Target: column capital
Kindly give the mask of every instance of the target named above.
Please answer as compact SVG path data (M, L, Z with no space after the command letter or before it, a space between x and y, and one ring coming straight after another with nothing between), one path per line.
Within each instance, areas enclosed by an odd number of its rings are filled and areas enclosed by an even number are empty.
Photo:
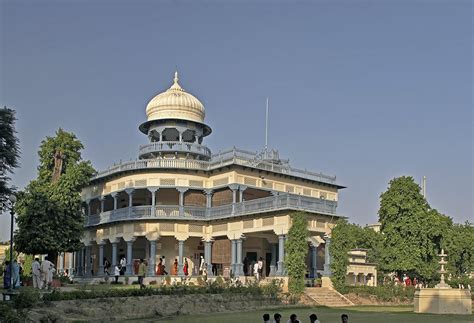
M116 238L112 239L109 238L108 240L109 240L111 244L116 244L120 242L120 238Z
M109 194L114 198L119 195L120 191L116 191L111 193Z
M126 239L124 237L124 241L128 244L128 243L132 243L136 241L137 237L133 237Z
M203 192L207 195L212 195L214 192L214 190L212 189L204 189Z
M235 191L237 191L239 189L239 185L237 184L229 184L228 186L230 190Z
M152 193L154 193L158 191L159 189L159 187L153 186L149 187L146 187L148 188L146 189Z
M100 201L104 201L106 197L106 195L100 195L102 196L98 196L98 200Z
M239 185L239 191L243 192L244 191L249 187L245 185Z
M149 242L158 241L160 238L159 234L155 233L151 234L145 235L146 238Z
M102 246L104 246L106 243L106 239L101 239L103 240L96 240L97 245Z
M128 188L124 190L126 191L125 192L129 195L134 193L135 189L133 188Z
M176 187L176 190L181 193L184 193L190 189L186 187Z

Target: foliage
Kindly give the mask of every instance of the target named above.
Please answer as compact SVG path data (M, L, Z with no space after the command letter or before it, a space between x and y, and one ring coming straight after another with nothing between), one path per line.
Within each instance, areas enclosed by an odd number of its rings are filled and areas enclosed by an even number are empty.
M352 293L357 295L366 296L374 296L380 301L393 301L397 299L400 301L413 300L414 296L415 288L412 286L403 287L405 286L387 285L382 286L373 287L369 286L345 286L345 294Z
M15 310L10 302L2 302L4 301L0 302L0 309L1 317L0 315L1 320L0 321L2 322L15 323L19 323L24 322L24 318L25 316L23 312Z
M419 185L415 183L412 177L399 177L391 180L387 191L381 194L379 214L379 220L381 224L381 231L384 236L383 252L379 264L382 270L386 271L395 272L399 275L406 272L411 276L417 276L428 283L436 278L439 268L437 255L441 247L442 241L447 235L452 222L450 218L441 214L436 210L431 208L425 199L421 194Z
M443 246L447 254L447 259L448 263L447 268L452 275L456 277L462 277L468 275L472 272L474 272L474 225L468 222L463 225L461 224L454 224L451 228Z
M346 271L349 261L348 252L353 248L367 249L367 261L370 263L377 263L382 253L382 240L383 238L380 234L369 228L362 228L355 224L350 224L344 219L337 222L336 226L332 231L332 235L330 247L331 261L331 267L333 275L331 279L335 288L340 292L344 292Z
M15 124L16 119L14 110L5 107L0 109L0 213L3 211L5 203L7 200L9 195L13 193L14 189L8 185L10 180L8 173L12 173L14 168L18 167L18 162L20 151L18 138L16 137Z
M308 234L306 214L301 212L291 214L292 225L288 233L288 238L285 247L286 254L285 265L288 272L288 289L289 293L297 297L303 293L304 291L306 268L305 258L308 251L308 244L307 240Z
M40 298L40 292L36 289L27 288L25 289L21 289L19 294L14 297L13 300L13 305L15 309L20 310L27 309L31 308L37 304Z
M5 262L10 260L10 249L8 246L4 251L4 264ZM18 252L14 250L13 251L13 259L17 259L18 257Z
M84 219L82 214L80 192L95 172L89 161L83 161L81 156L82 144L74 134L59 129L54 137L48 137L42 141L39 152L40 162L38 169L38 177L29 183L25 190L19 194L16 209L18 216L18 229L15 235L15 245L17 250L30 254L47 254L55 256L60 252L69 252L79 249L83 230ZM55 173L55 159L59 154L63 162L56 167L57 180L53 180L53 173Z
M271 281L268 285L260 286L250 283L247 285L242 285L240 282L236 285L232 285L230 281L221 283L214 280L205 286L195 286L183 285L152 287L147 287L143 289L129 288L114 288L94 290L88 290L84 289L68 292L63 292L55 290L48 294L43 294L43 300L46 302L63 300L90 299L114 297L148 296L155 295L177 295L200 294L239 294L266 297L274 299L278 299L278 294L281 290L280 281Z
M454 277L450 277L447 279L447 283L453 288L459 288L459 285L463 285L467 290L468 286L474 286L474 277L472 278L471 279L468 275L464 275L462 276ZM472 295L473 295L474 298L474 292Z
M22 275L22 281L26 280L26 278L28 278L32 277L32 265L34 258L33 260L33 255L25 255L24 258L24 260L22 264L22 270L23 268Z

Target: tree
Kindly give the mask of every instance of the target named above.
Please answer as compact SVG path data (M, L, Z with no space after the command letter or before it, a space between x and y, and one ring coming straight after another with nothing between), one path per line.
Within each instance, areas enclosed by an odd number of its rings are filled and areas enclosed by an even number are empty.
M429 282L433 281L438 276L437 272L439 268L437 255L441 247L442 240L447 236L452 220L448 217L441 214L436 210L431 208L425 198L421 195L419 185L414 182L413 178L406 176L392 179L386 192L381 194L379 214L379 220L381 224L381 231L384 235L383 252L380 263L381 269L385 271L396 272L400 275L404 273L419 277Z
M8 183L10 179L7 173L12 173L13 169L18 166L19 152L20 154L19 146L19 142L16 136L15 125L16 118L15 117L15 111L5 107L0 109L0 212L2 211L6 200L13 191L12 187Z
M468 222L463 225L461 224L455 224L450 228L448 236L444 244L444 248L447 254L448 268L449 272L456 277L468 276L472 272L474 272L474 225Z
M84 218L81 209L81 198L80 194L82 187L89 183L90 178L95 172L91 165L90 161L83 161L81 156L82 144L74 134L59 129L54 137L47 137L42 141L39 152L40 162L38 169L38 177L29 183L25 190L19 194L16 209L18 216L18 229L15 235L15 248L19 251L29 254L48 254L54 261L59 252L71 252L79 249L83 232Z
M288 283L288 291L296 298L304 292L305 281L304 280L307 269L305 259L308 252L308 244L307 240L308 236L308 232L306 214L301 212L291 214L292 224L288 234L288 239L285 245L286 256L285 263L288 273L289 280Z

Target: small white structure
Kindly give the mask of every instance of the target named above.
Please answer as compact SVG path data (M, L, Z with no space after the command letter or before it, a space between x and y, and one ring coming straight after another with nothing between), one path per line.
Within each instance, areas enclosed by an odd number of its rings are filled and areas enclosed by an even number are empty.
M367 260L367 249L351 249L348 253L349 261L349 265L347 266L346 277L346 285L354 286L358 286L362 285L367 286L377 286L377 275L376 264L368 263Z
M472 309L471 292L466 289L454 289L445 283L445 279L444 275L446 271L444 267L447 263L444 258L447 256L443 249L439 255L442 259L438 262L441 266L441 282L432 288L421 289L415 292L414 305L414 312L419 313L450 314L472 314Z

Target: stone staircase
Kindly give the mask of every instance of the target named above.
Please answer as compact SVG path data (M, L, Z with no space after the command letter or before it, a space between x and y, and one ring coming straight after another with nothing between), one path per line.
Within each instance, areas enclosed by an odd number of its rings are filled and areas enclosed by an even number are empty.
M335 290L323 287L312 287L310 288L305 288L305 295L316 302L318 304L323 306L334 307L339 307L352 306L355 304L341 294L336 291Z

